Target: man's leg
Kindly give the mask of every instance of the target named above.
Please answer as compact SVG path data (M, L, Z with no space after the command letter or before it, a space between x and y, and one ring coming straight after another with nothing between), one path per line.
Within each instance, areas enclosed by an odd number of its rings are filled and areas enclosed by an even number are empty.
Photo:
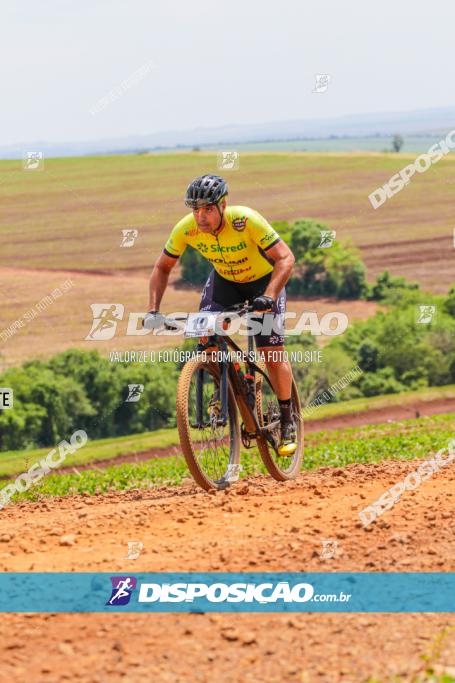
M284 288L275 303L273 314L275 319L273 326L273 330L269 330L264 319L263 334L256 335L256 345L259 352L263 354L270 380L277 397L280 408L281 434L281 439L278 449L278 455L288 456L295 452L297 447L295 427L292 414L291 396L292 386L292 369L289 361L285 359L284 349L285 333L283 316L286 306L286 298ZM264 317L273 315L266 313Z
M280 409L280 419L281 427L280 442L277 449L278 455L285 457L290 456L297 450L297 444L295 424L292 413L291 391L292 389L292 369L288 360L285 360L284 353L284 346L280 345L275 347L262 347L258 349L261 354L264 354L264 358L270 380L277 397Z
M277 396L280 401L287 401L291 399L292 376L292 370L289 362L285 360L284 348L285 336L284 315L286 311L286 292L283 287L274 304L272 313L266 313L255 319L262 320L262 331L255 338L256 346L259 352L263 354L272 385Z
M290 399L291 395L292 379L292 369L290 363L284 357L284 346L280 346L270 347L261 347L258 351L262 356L263 353L268 373L274 390L279 400L285 400Z

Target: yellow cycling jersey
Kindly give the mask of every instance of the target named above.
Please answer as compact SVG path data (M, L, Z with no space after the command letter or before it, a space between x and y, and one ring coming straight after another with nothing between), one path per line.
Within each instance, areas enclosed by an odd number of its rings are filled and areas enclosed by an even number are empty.
M188 214L175 225L165 245L164 252L169 256L176 258L182 255L188 245L194 248L206 259L211 262L216 271L225 279L236 282L248 282L256 280L271 272L273 268L273 262L267 255L267 250L276 244L280 239L279 235L269 223L256 211L247 207L239 206L228 206L225 210L225 224L221 230L216 236L209 233L204 233L199 229L192 213Z

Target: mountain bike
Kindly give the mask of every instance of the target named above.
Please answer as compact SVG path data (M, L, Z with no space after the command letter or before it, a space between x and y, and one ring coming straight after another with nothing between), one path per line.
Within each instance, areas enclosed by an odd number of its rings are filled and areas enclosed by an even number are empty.
M249 333L247 355L224 331L229 323L226 314L248 317L254 311L248 301L223 312L223 334L218 323L219 313L202 311L189 315L184 332L186 337L208 338L208 350L187 361L181 371L177 389L177 423L181 447L189 469L196 482L205 490L224 489L239 479L241 467L240 458L241 444L245 450L257 446L264 465L273 478L279 481L294 479L299 472L303 455L303 423L299 397L296 385L293 379L291 396L292 416L296 428L297 450L290 456L280 456L277 452L280 436L280 407L263 362L254 362L253 336ZM239 413L242 421L239 425ZM242 370L242 362L246 369Z

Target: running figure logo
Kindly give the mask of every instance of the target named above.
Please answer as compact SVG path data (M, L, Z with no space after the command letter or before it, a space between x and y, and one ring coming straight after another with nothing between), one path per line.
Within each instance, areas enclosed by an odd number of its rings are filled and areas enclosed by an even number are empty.
M418 305L419 310L417 316L416 322L419 324L430 324L433 320L436 310L436 305Z
M317 246L320 248L328 248L332 246L334 241L336 238L336 231L334 230L321 230L321 240L319 245Z
M93 320L91 330L85 339L89 341L105 340L113 338L117 326L117 322L123 318L124 308L123 304L96 303L91 305Z
M138 229L122 229L122 241L120 245L122 247L132 247L134 244L138 236Z
M320 555L320 559L330 559L336 556L338 543L337 540L329 539L324 539L321 541L323 546Z
M132 591L136 588L137 580L135 577L127 576L117 576L115 577L110 577L112 588L111 596L106 605L116 606L121 605L125 605L129 603L131 597Z
M128 384L128 390L129 392L125 402L138 402L144 389L144 385L140 384Z
M142 550L144 546L142 542L136 541L129 541L128 544L128 552L127 556L122 559L138 559Z
M26 152L23 159L23 170L44 170L44 158L42 152Z
M218 154L218 168L222 170L237 170L239 167L239 151L224 151L219 153Z
M314 93L324 93L327 91L331 77L329 74L315 74L315 85L312 91Z

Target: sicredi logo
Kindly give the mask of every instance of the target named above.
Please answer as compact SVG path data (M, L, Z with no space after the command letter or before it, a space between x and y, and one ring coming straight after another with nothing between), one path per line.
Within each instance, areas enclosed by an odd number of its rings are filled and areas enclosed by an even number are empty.
M13 408L13 388L0 388L0 409L9 409Z

